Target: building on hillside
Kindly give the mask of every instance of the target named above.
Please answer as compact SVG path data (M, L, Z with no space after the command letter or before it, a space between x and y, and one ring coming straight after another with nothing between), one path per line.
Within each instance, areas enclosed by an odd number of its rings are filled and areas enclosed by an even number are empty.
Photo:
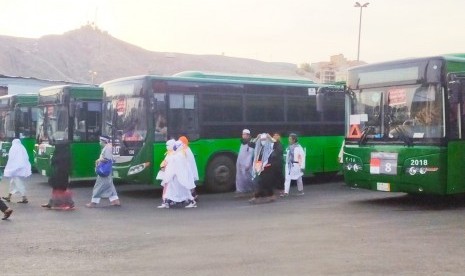
M351 61L345 58L343 54L337 54L339 55L334 55L330 57L330 61L328 61L313 63L310 66L316 77L320 83L347 82L347 72L348 68L355 66L366 64L366 62L360 61Z
M9 76L0 74L0 96L7 95L21 94L28 93L37 93L42 88L50 86L72 84L81 84L79 83L75 83L63 81L47 80L29 77Z

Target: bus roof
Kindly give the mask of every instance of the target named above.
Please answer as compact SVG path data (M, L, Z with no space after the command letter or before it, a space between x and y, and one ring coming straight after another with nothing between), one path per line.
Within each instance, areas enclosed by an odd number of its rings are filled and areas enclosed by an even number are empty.
M287 86L310 87L325 87L329 85L317 84L310 80L274 77L276 78L261 76L232 75L234 74L229 75L216 73L207 73L195 72L189 71L191 72L184 72L176 74L172 76L142 75L116 79L105 82L100 85L101 87L115 82L135 80L147 78L148 79L156 79L170 81L180 81L199 82L203 83L207 82L212 83L247 84L279 86L285 85Z
M222 73L210 72L192 71L185 71L172 75L176 77L197 78L204 79L232 80L243 81L249 81L268 82L291 83L314 84L314 82L310 80L302 78L279 77L275 76L253 75L228 74Z
M8 102L9 105L13 106L17 104L26 105L32 106L37 105L38 99L38 95L34 93L26 93L22 94L6 95L0 97L0 102L2 102L2 105Z
M101 99L103 94L103 89L97 86L83 85L61 85L57 86L52 86L43 88L39 90L39 96L49 96L62 93L69 93L70 96L74 98L89 99Z
M412 62L425 61L433 59L440 59L448 61L454 61L465 62L465 53L455 53L453 54L446 54L435 56L422 57L412 58L408 58L388 61L362 65L356 66L349 68L349 70L354 70L374 67L397 64L406 63Z

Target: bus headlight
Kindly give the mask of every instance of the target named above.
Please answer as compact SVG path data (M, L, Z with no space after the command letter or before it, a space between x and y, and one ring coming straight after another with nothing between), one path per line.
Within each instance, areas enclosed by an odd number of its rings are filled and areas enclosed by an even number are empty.
M347 170L350 170L348 171L352 170L353 166L353 165L354 164L350 163L348 164L347 165Z
M140 164L130 167L129 172L128 170L128 175L133 175L141 172L150 165L150 162L145 162L147 163Z
M420 174L425 174L427 172L427 168L425 167L423 167L419 169Z
M361 168L358 164L354 164L353 167L354 172L358 172Z

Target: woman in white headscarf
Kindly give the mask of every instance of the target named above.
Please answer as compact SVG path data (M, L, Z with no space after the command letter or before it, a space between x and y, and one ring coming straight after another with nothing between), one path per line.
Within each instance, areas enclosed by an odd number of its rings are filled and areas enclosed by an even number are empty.
M168 183L163 183L163 181L165 174L165 170L174 152L174 146L176 142L174 139L171 139L166 142L166 151L164 160L162 161L160 165L160 169L156 177L157 180L162 180L161 186L163 187L162 199L162 203L156 208L169 208L169 205L165 197L166 192L168 188Z
M23 200L17 202L19 203L28 203L28 200L26 196L26 188L24 184L24 178L31 176L31 165L29 161L29 157L25 148L19 139L13 139L11 147L8 154L8 160L4 172L4 176L10 178L10 184L9 193L7 197L2 198L8 202L12 201L11 200L11 196L14 194L19 193Z

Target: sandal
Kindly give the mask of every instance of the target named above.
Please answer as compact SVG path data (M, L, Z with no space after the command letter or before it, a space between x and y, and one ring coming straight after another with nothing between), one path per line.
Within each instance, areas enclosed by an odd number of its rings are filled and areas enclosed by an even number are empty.
M24 203L24 204L28 203L28 200L26 199L21 199L23 200L16 202L19 203Z
M1 198L7 202L10 202L11 200L11 198L9 197L3 197Z
M85 205L85 206L89 208L93 208L97 207L97 204L92 202L88 203Z
M12 209L7 209L4 213L4 218L3 216L2 220L7 220L11 215L13 211Z

